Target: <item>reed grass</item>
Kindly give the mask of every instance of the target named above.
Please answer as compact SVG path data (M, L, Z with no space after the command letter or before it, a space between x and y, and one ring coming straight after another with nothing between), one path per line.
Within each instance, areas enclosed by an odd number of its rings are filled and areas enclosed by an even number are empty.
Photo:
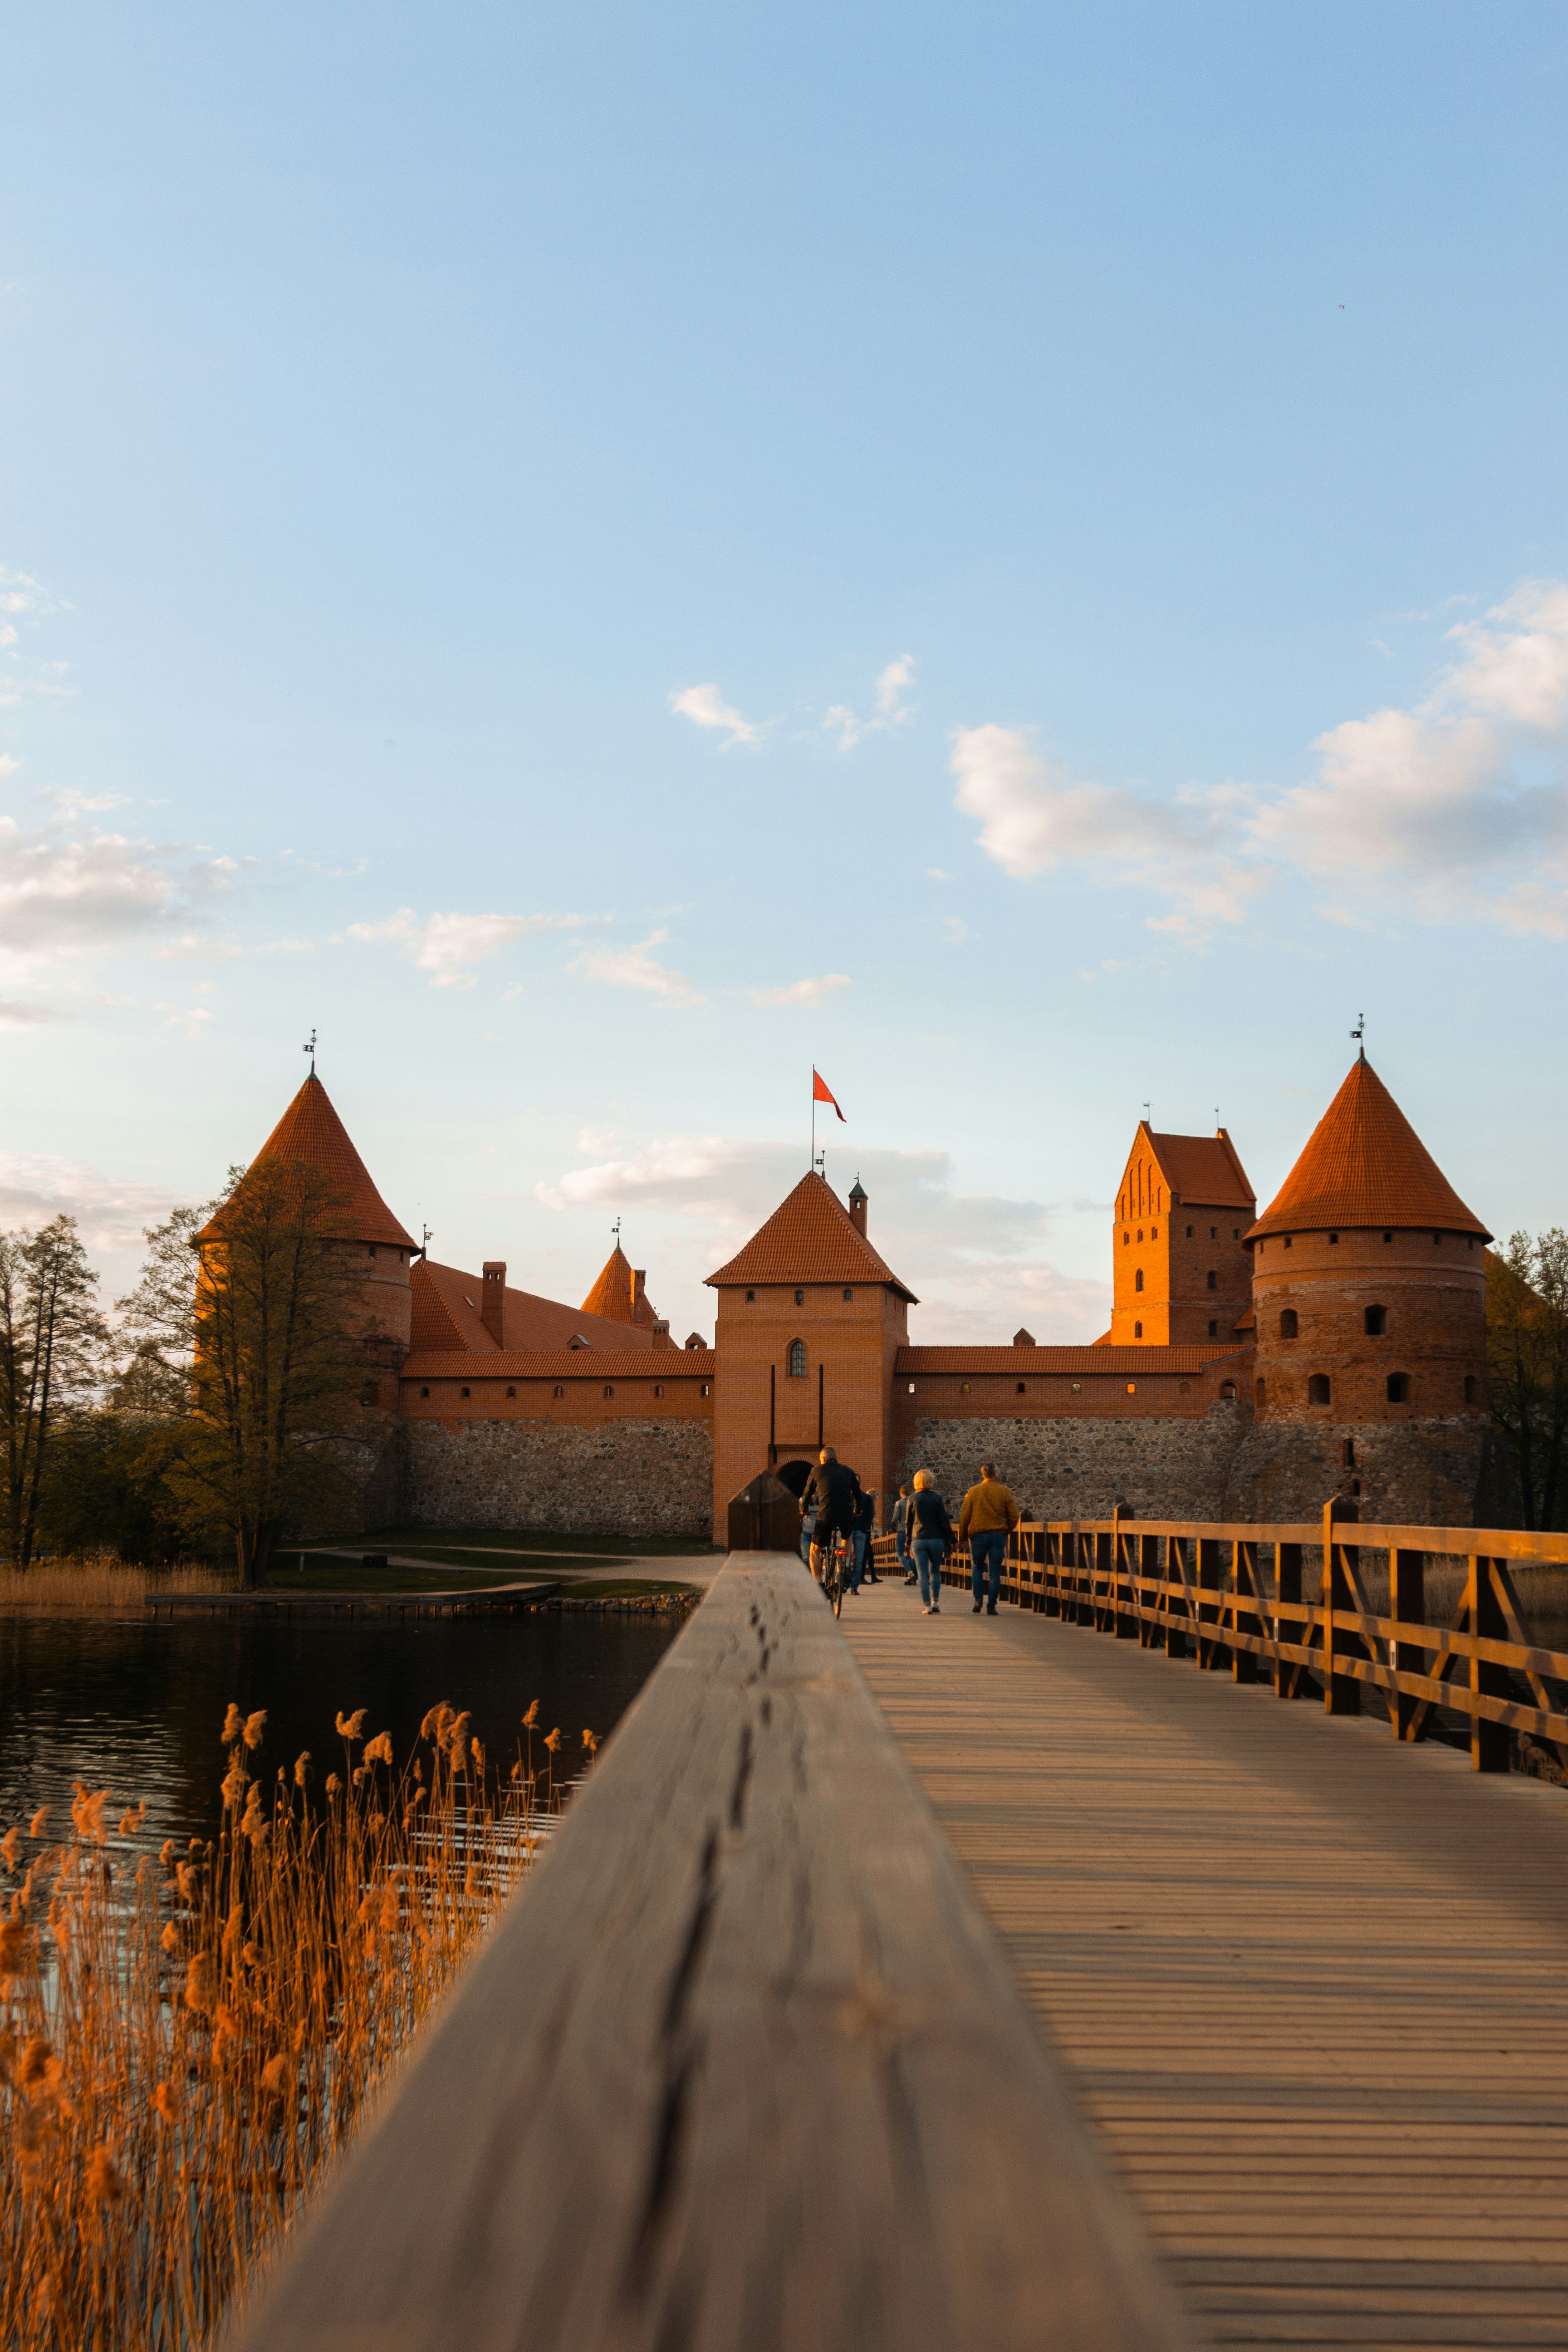
M47 1611L53 1614L74 1610L99 1612L119 1609L140 1611L149 1597L163 1593L195 1592L232 1589L236 1583L235 1570L195 1561L154 1568L125 1563L111 1552L104 1551L68 1560L49 1560L19 1573L8 1565L0 1565L0 1609Z
M528 1746L506 1779L491 1774L466 1715L443 1703L426 1717L417 1754L397 1771L389 1734L365 1738L363 1710L335 1721L336 1753L321 1780L309 1753L268 1773L257 1768L267 1717L230 1708L223 1730L222 1829L213 1840L135 1851L146 1813L78 1782L68 1835L51 1843L43 1812L0 1839L10 1890L0 1928L0 2340L14 2352L192 2352L213 2342L223 2315L268 2258L353 2126L368 2095L482 1937L534 1853L542 1822L559 1809L561 1733L545 1735L540 1771L532 1765L538 1702L523 1719Z

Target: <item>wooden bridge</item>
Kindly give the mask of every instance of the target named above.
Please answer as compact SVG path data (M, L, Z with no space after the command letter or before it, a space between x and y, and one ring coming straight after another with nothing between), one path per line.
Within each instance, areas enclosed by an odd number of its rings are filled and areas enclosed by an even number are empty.
M1568 1738L1568 1654L1532 1642L1521 1586L1565 1540L1327 1524L1278 1528L1135 1525L1124 1520L1023 1530L995 1621L952 1590L933 1619L892 1579L850 1601L837 1626L795 1559L734 1555L608 1747L537 1878L504 1919L251 2319L243 2352L423 2352L459 2341L475 2352L1119 2352L1189 2345L1495 2347L1568 2344L1568 1790L1506 1769L1513 1753L1548 1768Z

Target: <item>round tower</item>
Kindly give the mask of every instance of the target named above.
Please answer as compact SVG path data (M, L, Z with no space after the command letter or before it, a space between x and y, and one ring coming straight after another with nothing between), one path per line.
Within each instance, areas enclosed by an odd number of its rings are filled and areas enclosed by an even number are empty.
M1249 1230L1256 1323L1255 1412L1259 1421L1309 1423L1342 1430L1437 1419L1484 1422L1488 1416L1484 1308L1487 1231L1453 1190L1363 1055L1356 1061L1274 1202ZM1346 1441L1345 1467L1354 1465L1353 1441Z

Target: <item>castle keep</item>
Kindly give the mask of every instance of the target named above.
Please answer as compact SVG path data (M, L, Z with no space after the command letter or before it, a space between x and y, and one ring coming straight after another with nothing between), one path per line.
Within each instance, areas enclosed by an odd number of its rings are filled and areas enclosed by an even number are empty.
M798 1489L820 1444L832 1444L886 1502L920 1465L952 1496L992 1457L1031 1515L1102 1517L1117 1503L1143 1517L1301 1520L1341 1495L1370 1519L1426 1525L1509 1524L1509 1502L1494 1483L1483 1322L1487 1230L1450 1187L1371 1066L1360 1057L1262 1217L1232 1139L1163 1135L1140 1123L1117 1194L1111 1328L1091 1347L1043 1347L1021 1328L1006 1345L910 1346L906 1318L916 1298L870 1241L868 1197L858 1183L844 1204L819 1174L808 1173L739 1253L708 1279L716 1295L715 1343L676 1342L618 1245L577 1308L510 1286L504 1260L468 1272L431 1262L385 1204L313 1071L259 1154L310 1162L335 1180L368 1336L363 1403L363 1520L722 1538L729 1498L766 1466Z

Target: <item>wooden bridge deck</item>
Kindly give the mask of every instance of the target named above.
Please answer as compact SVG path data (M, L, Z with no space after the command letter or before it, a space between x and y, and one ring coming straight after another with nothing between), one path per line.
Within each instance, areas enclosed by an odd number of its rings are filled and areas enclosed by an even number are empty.
M1385 1720L1342 1718L1066 1622L1004 1609L995 1620L971 1615L967 1594L950 1589L933 1622L903 1585L887 1582L846 1603L843 1623L865 1674L1206 2340L1224 2345L1436 2347L1568 2346L1568 1791L1516 1777L1480 1777L1452 1749L1396 1745Z

